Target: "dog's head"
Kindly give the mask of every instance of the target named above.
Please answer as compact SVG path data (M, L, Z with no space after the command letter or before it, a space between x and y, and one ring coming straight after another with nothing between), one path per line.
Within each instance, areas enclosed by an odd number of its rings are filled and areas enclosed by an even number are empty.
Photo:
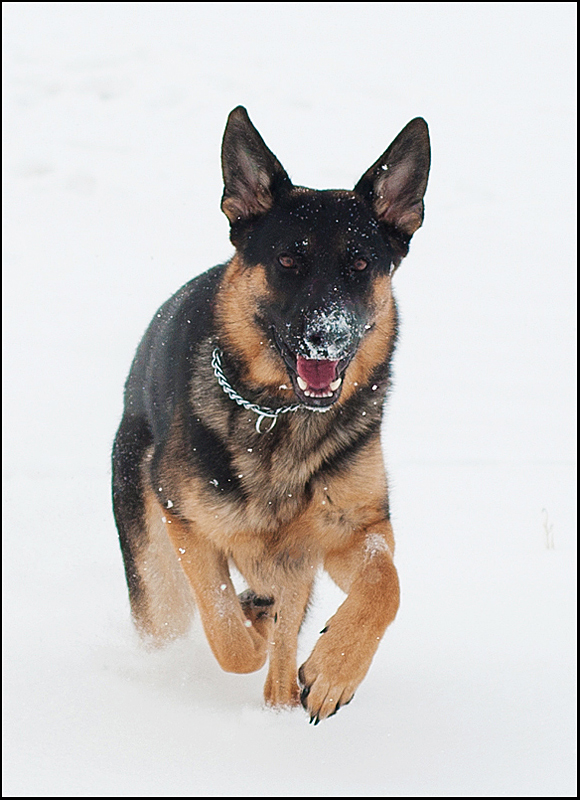
M307 406L322 408L334 404L342 394L345 371L377 324L377 315L386 291L390 294L390 276L407 252L411 236L422 224L430 158L428 130L424 119L413 119L351 191L320 191L294 186L280 162L267 147L242 106L231 111L223 139L222 158L224 185L222 208L231 223L231 238L243 270L260 270L262 290L255 298L254 322L265 339L272 343L290 378L295 395Z

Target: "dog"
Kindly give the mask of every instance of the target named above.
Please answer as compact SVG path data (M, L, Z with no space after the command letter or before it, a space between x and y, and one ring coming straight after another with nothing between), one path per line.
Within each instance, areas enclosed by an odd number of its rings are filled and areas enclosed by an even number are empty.
M263 696L271 707L304 706L315 725L350 702L399 606L399 588L380 434L382 415L397 332L397 311L391 287L393 273L408 251L410 239L422 223L430 160L429 128L422 118L413 119L351 190L315 190L294 185L240 105L230 113L221 146L224 187L221 207L229 221L234 257L188 282L159 309L139 346L126 383L124 411L113 449L113 504L124 562L133 620L145 640L159 644L185 634L196 606L211 649L223 670L240 674L257 670L270 660ZM318 569L322 567L348 596L324 628L310 656L297 671L297 639ZM229 573L232 563L246 580L248 589L238 596Z

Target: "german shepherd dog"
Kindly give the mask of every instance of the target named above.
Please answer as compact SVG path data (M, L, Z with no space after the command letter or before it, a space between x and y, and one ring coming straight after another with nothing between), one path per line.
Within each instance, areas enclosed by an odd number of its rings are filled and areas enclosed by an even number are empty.
M380 438L381 418L397 331L397 311L391 288L392 274L407 253L411 237L422 223L430 159L428 127L421 117L411 121L352 190L317 190L296 186L256 130L242 106L230 113L221 148L224 185L222 209L230 221L233 258L190 281L160 308L140 344L126 384L124 413L113 450L113 497L134 623L145 639L159 644L186 633L195 605L213 652L223 670L247 674L270 662L264 690L265 702L275 708L303 704L315 724L350 702L399 606L399 589ZM323 567L348 596L324 628L310 656L297 671L297 639L318 568ZM233 563L249 587L238 596L229 575Z

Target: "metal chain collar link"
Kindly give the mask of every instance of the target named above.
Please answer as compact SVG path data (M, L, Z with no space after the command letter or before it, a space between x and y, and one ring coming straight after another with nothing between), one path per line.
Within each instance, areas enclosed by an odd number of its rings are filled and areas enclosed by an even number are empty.
M221 361L222 351L217 347L213 350L211 364L213 368L215 377L225 393L240 406L258 415L255 427L257 434L268 433L273 429L280 415L290 412L294 412L300 409L319 412L326 412L330 408L319 408L311 407L298 403L274 409L257 405L248 401L235 391L228 381L223 371ZM261 430L261 423L266 417L272 420L269 427L265 430Z

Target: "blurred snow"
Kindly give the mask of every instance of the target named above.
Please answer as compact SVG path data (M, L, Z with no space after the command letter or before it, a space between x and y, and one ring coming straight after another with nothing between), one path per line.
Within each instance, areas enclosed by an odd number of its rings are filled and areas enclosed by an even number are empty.
M575 175L575 3L26 3L4 2L4 556L5 796L574 796L575 697ZM301 711L275 714L260 704L264 672L245 677L221 673L197 624L189 638L161 652L144 653L132 632L109 495L109 451L121 413L122 387L135 348L155 309L186 280L230 256L227 221L221 212L220 140L229 110L241 103L296 183L321 188L350 188L410 119L421 114L429 122L434 156L424 224L395 279L403 326L385 428L385 453L390 475L403 605L352 705L314 729ZM304 656L341 598L340 591L322 577L300 647Z

